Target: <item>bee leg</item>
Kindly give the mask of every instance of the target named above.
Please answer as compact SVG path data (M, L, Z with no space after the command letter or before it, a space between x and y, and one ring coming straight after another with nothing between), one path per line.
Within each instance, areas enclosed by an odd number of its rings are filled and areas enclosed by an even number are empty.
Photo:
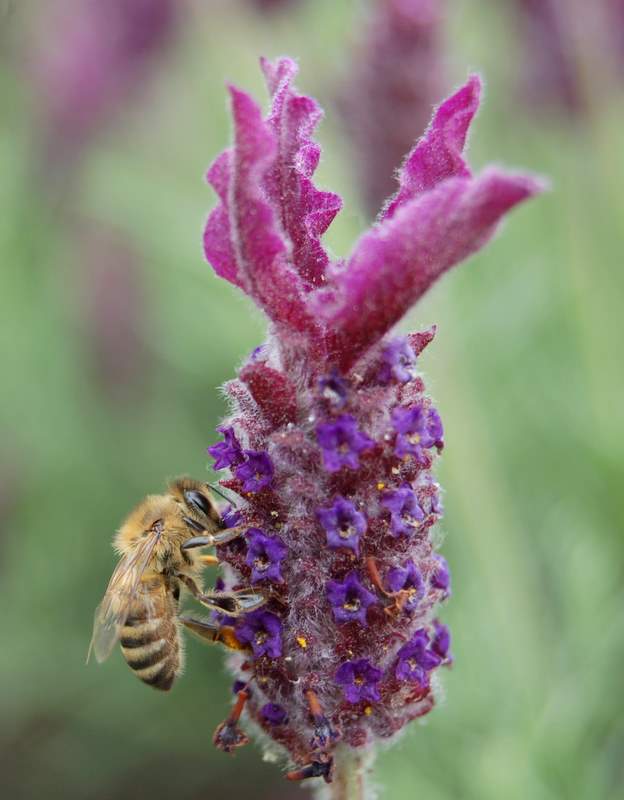
M232 650L244 650L248 648L240 642L236 636L233 627L229 626L220 626L215 623L209 621L183 616L179 616L180 622L191 632L204 641L212 643L219 643Z
M246 526L237 526L239 527L220 530L215 533L207 533L189 538L181 546L181 550L186 550L201 547L211 547L225 544L239 537L242 533L248 529Z
M192 578L178 573L177 577L191 592L196 599L203 605L213 610L235 617L260 607L266 602L266 598L262 595L244 590L229 592L213 592L203 593Z

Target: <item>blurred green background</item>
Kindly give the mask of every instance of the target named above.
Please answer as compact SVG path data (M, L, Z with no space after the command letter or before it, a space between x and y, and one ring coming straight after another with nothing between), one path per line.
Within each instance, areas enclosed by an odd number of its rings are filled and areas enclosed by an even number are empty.
M110 536L135 501L179 472L213 478L205 450L225 409L218 387L263 336L264 320L230 285L216 280L201 253L202 222L215 200L201 175L230 137L224 82L230 79L267 101L256 58L288 53L300 59L299 87L322 101L328 115L318 134L325 152L316 183L342 193L346 205L326 240L342 256L365 226L345 139L334 106L336 86L344 76L365 3L333 0L302 0L289 11L266 19L239 2L182 2L175 39L161 55L142 91L109 118L69 176L40 166L41 132L28 48L59 47L38 18L43 3L0 3L2 66L0 284L0 602L3 622L0 652L0 766L5 797L122 798L286 798L300 795L252 745L231 759L212 749L210 734L229 708L230 684L220 651L189 640L187 672L169 695L161 695L136 682L118 652L103 666L84 665L94 611L114 565ZM454 632L455 668L444 675L446 699L421 725L414 724L394 748L380 754L376 774L384 798L479 799L622 798L624 654L623 484L622 257L624 241L624 101L618 88L601 94L584 120L534 115L519 103L514 84L526 58L502 3L448 3L448 90L477 67L488 81L486 101L472 136L471 159L477 168L492 160L541 172L553 180L553 191L514 213L495 242L433 289L404 322L405 330L439 323L439 336L421 361L445 422L447 443L439 472L445 494L444 550L454 574L454 595L442 615Z

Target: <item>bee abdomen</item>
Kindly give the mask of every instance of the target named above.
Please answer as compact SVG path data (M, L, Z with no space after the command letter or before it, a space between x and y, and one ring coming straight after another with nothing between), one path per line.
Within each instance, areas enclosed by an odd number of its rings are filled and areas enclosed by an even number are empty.
M126 621L120 641L122 652L128 664L140 680L147 684L163 691L169 691L181 667L179 637L176 625L171 619L163 618L144 620L134 617Z

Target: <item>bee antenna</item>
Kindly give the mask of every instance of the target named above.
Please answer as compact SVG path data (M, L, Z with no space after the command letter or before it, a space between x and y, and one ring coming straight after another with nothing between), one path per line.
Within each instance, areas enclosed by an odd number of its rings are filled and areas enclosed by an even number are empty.
M222 491L220 489L217 485L212 483L208 483L211 489L220 496L233 506L234 508L238 508L235 502Z

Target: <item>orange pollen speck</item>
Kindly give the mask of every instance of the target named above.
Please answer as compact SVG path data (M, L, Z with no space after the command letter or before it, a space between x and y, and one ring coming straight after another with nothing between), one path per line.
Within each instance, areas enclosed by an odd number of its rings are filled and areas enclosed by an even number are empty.
M298 644L302 649L306 649L307 647L307 640L305 637L301 636L296 638L296 640Z
M360 684L361 686L364 682L364 678L363 678L360 676L359 676L354 679L354 683L359 686Z
M383 482L378 482L377 485L377 489L380 491L384 489L385 487L385 483Z
M364 709L364 713L366 716L370 716L372 714L373 710L371 706L366 706Z

